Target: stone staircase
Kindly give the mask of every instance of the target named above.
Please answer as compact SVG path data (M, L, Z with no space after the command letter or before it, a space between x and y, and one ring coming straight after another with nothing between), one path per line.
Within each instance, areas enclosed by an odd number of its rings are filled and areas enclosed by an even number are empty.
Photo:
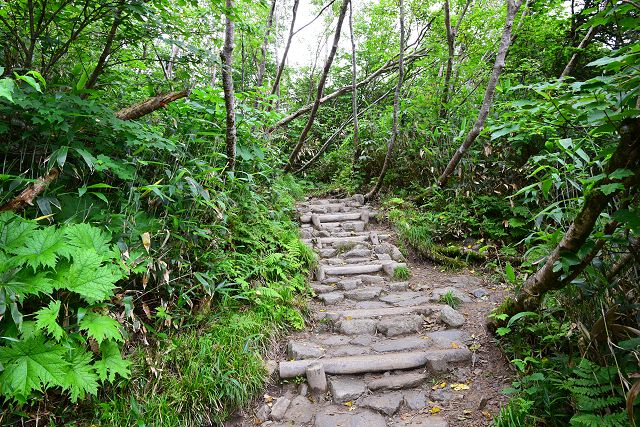
M458 328L464 325L464 315L440 302L442 295L450 292L466 303L470 297L454 286L427 290L398 277L406 277L407 266L403 254L392 242L392 236L370 222L376 214L360 194L348 199L312 199L298 205L302 239L316 251L319 261L312 287L316 296L310 307L313 320L312 329L292 336L287 346L287 359L278 362L278 373L282 380L306 377L306 382L259 409L256 415L258 424L266 426L313 426L317 427L352 426L416 426L445 427L449 424L435 411L428 411L433 382L453 366L470 364L472 353L468 347L470 337Z

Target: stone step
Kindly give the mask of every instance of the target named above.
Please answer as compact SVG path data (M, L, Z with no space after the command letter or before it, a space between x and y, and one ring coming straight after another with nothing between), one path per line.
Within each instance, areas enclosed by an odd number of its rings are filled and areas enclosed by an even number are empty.
M332 232L342 231L349 232L363 232L366 226L366 222L361 220L355 220L357 221L334 222L324 223L320 223L316 226L318 229L325 230Z
M360 220L364 217L368 218L369 211L363 210L362 211L358 211L339 213L331 214L304 214L300 216L300 222L305 223L310 223L313 215L316 215L317 219L322 223L332 223L350 221L356 220Z
M411 307L398 307L382 308L364 309L342 310L329 310L322 312L316 313L317 320L328 319L333 321L337 321L343 319L367 319L384 317L389 316L396 316L408 314L415 314L428 315L440 309L441 306L434 304L424 304Z
M381 264L361 264L359 265L335 266L325 266L321 265L317 267L316 278L321 281L324 280L327 275L336 276L342 276L363 274L381 272L385 267Z
M355 374L360 374L426 367L430 370L439 372L447 368L448 363L460 362L469 360L472 352L464 348L419 351L395 352L380 354L337 357L330 357L290 361L283 361L279 363L279 374L282 379L297 377L305 374L307 367L317 363L323 366L325 373L342 375Z

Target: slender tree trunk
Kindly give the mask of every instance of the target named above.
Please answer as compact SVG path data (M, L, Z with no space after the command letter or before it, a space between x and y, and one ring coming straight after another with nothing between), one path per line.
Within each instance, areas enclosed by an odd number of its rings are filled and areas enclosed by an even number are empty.
M375 196L379 191L381 187L392 157L393 151L398 135L398 121L400 97L404 75L404 48L405 44L404 9L404 5L403 0L399 0L399 12L400 34L400 50L398 74L398 81L395 89L393 109L393 124L391 137L380 174L374 187L365 195L365 199L368 200Z
M585 36L580 43L577 48L576 52L574 52L561 74L560 77L561 80L570 75L575 65L580 54L586 47L591 41L597 32L597 26L591 26L588 30Z
M283 71L285 67L287 57L291 44L294 33L294 29L298 7L299 5L299 0L294 0L292 12L292 16L289 33L287 41L283 55L277 70L276 76L270 94L273 95L278 92Z
M103 71L112 49L113 42L119 26L122 21L122 15L124 3L121 1L118 5L114 13L114 18L102 52L92 73L86 83L84 89L90 90L94 87ZM86 92L81 95L81 99L85 99L88 95Z
M448 57L446 67L440 110L438 115L442 118L446 117L447 110L445 105L448 103L450 81L453 67L455 36L451 26L449 1L445 0L443 8L444 8L444 20L446 32L448 51Z
M261 61L258 68L256 83L257 87L261 87L263 83L266 66L266 60L267 48L269 40L270 31L273 24L273 19L275 11L277 0L272 0L271 6L266 25L266 28L262 46L261 47Z
M299 140L292 152L289 158L289 161L284 171L290 171L297 160L300 151L314 122L320 103L323 93L326 81L337 50L342 28L343 22L346 14L346 10L350 0L343 0L339 14L332 47L326 62L318 85L316 98L306 125L300 135Z
M390 60L388 62L361 81L355 85L359 88L370 83L383 74L394 71L398 65L398 61ZM271 127L266 131L272 132L276 129L284 126L306 113L312 110L315 104L308 104L285 117ZM322 97L319 102L322 104L338 97L344 94L349 93L352 89L352 85L348 85L340 88L328 95ZM406 64L423 57L430 51L427 50L421 50L405 57L403 62Z
M349 21L350 37L352 52L352 104L353 126L353 139L352 137L354 151L353 160L353 166L357 163L361 153L361 150L359 144L359 133L357 91L357 70L356 51L356 47L353 29L353 6L350 1L349 8Z
M295 174L302 172L315 163L326 150L332 142L353 119L355 117L351 116L348 120L341 125L325 142L314 156L304 164L304 165L294 172ZM358 110L358 115L362 115L366 111L377 104L380 100L384 99L387 95L393 91L393 88L389 90L377 99L371 103L363 110Z
M547 259L544 265L526 281L515 301L507 306L505 312L511 315L523 311L533 311L538 308L544 295L548 292L562 288L564 284L560 279L563 272L553 267L566 254L576 255L591 233L601 212L607 208L612 199L619 194L621 190L606 194L596 188L586 196L581 210L575 218L561 241ZM640 185L640 120L635 119L625 121L620 129L620 141L614 153L606 166L605 173L608 175L618 169L628 169L634 172L633 176L620 180L604 179L601 184L622 183L626 189Z
M134 120L144 116L164 107L170 103L185 97L189 96L189 90L177 92L172 92L155 96L147 99L146 100L132 106L121 109L115 113L116 117L122 120Z
M233 171L235 167L236 153L236 140L237 142L235 115L235 102L234 87L232 73L232 56L234 45L234 23L227 12L225 19L225 38L223 48L220 53L222 64L222 81L224 94L226 114L226 149L227 163L225 169ZM226 7L229 11L234 8L234 0L226 0Z
M507 14L500 45L491 76L486 89L483 101L476 121L473 127L461 145L456 151L438 180L438 185L443 188L463 156L479 135L483 128L490 109L497 84L504 65L511 38L511 32L515 16L522 3L522 0L507 0Z

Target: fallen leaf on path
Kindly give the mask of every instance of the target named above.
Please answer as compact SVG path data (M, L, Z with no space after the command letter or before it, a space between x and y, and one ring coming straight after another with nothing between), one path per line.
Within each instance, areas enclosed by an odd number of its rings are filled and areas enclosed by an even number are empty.
M441 412L441 408L437 407L434 407L429 410L429 411L431 414L435 414Z
M486 417L487 419L491 419L492 418L492 414L489 412L485 410L486 411L482 411L482 415Z
M455 383L457 384L452 384L450 385L451 389L456 390L454 391L469 390L470 388L467 384L459 383Z
M446 387L446 382L442 382L442 383L432 386L432 390L442 389Z

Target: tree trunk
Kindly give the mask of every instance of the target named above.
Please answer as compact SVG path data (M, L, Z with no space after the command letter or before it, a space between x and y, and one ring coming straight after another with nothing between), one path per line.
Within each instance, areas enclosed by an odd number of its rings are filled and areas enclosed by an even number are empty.
M113 42L119 26L122 21L122 11L125 3L121 1L118 5L114 13L114 18L102 52L92 73L86 83L84 89L89 90L94 87L103 71L112 49ZM80 95L83 100L89 95L86 92Z
M446 117L447 110L445 105L448 102L449 88L453 64L455 36L452 29L450 19L450 9L448 0L445 0L443 8L444 8L444 20L446 32L448 51L448 56L442 94L441 105L439 115L442 118Z
M176 92L172 92L155 96L150 98L135 105L121 109L115 113L116 117L122 120L134 120L144 116L164 107L168 104L177 100L188 96L190 92L186 90L184 91Z
M300 135L299 140L292 152L289 158L289 161L284 171L290 171L297 159L300 151L313 124L319 107L326 81L338 47L343 22L346 14L346 10L350 0L343 0L340 10L332 47L326 62L318 85L316 98L306 125Z
M292 12L292 17L289 34L283 55L277 70L276 76L270 94L273 95L278 92L281 78L285 65L288 52L290 48L292 39L294 34L294 29L298 7L299 5L299 0L294 0Z
M583 206L561 241L547 259L544 265L532 276L525 283L515 301L507 306L505 312L510 315L524 311L533 311L538 308L543 297L548 292L562 288L563 284L561 280L562 270L554 269L555 264L561 259L564 254L576 254L590 235L602 211L607 208L612 199L620 192L620 189L608 195L597 189L593 189L585 198ZM608 175L618 169L624 168L633 171L634 175L623 180L604 179L601 184L621 183L628 188L640 185L640 120L635 119L625 121L620 129L620 141L614 153L606 166L605 173Z
M353 126L353 137L352 139L354 151L353 160L353 166L357 163L361 153L359 142L359 133L357 93L357 80L356 57L356 48L353 27L353 7L351 2L349 8L349 21L350 37L352 52L352 104Z
M266 66L266 56L270 33L273 21L277 0L272 0L271 6L266 25L266 28L262 46L261 47L261 61L259 65L258 70L256 82L256 86L261 87L263 83Z
M596 34L596 26L591 26L588 30L585 36L580 43L577 48L576 52L574 52L566 66L562 72L559 79L561 80L570 75L575 65L580 54L586 47L591 41Z
M374 187L365 195L365 199L368 200L375 196L379 191L382 185L385 176L389 166L398 134L398 117L401 91L404 75L404 48L405 44L404 9L404 5L403 0L399 0L399 12L400 34L400 50L398 74L398 81L395 89L393 109L393 121L391 137L380 174Z
M225 38L223 48L220 53L222 64L222 80L225 103L226 117L226 149L227 163L224 169L233 171L235 167L236 155L236 140L237 142L235 115L235 99L232 72L232 56L234 45L234 23L229 16L229 14L226 14L225 23ZM230 10L234 8L234 0L226 0L226 8Z
M492 104L493 98L499 77L505 64L505 60L511 39L511 32L514 18L523 1L521 0L507 0L507 14L500 45L491 76L488 83L480 110L476 121L471 131L470 131L461 145L456 151L449 163L438 180L438 185L443 188L451 175L463 156L478 136L484 127L485 122Z

